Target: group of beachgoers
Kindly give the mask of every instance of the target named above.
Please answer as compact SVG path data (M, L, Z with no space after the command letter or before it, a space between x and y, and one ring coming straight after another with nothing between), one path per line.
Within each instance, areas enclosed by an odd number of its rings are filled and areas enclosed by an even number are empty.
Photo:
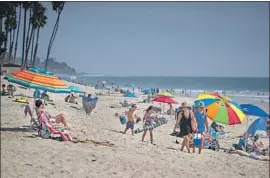
M190 151L190 146L193 144L190 144L190 139L194 133L200 134L203 135L207 133L208 133L208 123L206 115L206 111L204 105L205 104L201 102L198 107L194 108L194 110L189 110L186 102L183 102L181 106L182 111L178 112L178 115L175 126L173 130L173 134L176 134L176 127L177 129L179 125L180 127L180 132L176 135L183 138L182 146L181 148L181 152L186 147L188 151L189 153ZM137 104L132 104L129 110L125 112L125 115L127 119L126 127L123 133L125 134L130 128L132 135L134 135L134 127L137 122L138 117L136 113L137 108ZM153 125L157 116L154 116L155 113L153 109L154 108L151 104L145 111L143 118L143 125L147 127L148 126ZM149 129L145 129L142 136L142 141L144 141L144 139L148 131L149 130L150 136L151 144L153 144L153 130L150 126L150 129ZM202 139L201 144L199 148L199 152L200 154L202 149L203 143L203 136ZM168 111L172 112L174 111L172 107L172 105L170 105L170 109ZM123 116L120 116L120 118L123 117Z
M209 126L207 115L207 110L203 102L201 102L196 106L188 107L186 102L183 102L176 113L176 122L173 131L170 135L184 138L180 149L182 151L186 148L189 154L191 151L195 154L195 148L198 147L198 153L201 154L203 148L206 148L214 150L219 150L220 146L217 137L211 137L213 132L217 133L221 136L225 134L224 127L214 122ZM234 153L235 149L240 151L246 150L250 148L249 152L255 152L255 150L259 151L262 156L269 154L269 148L259 141L259 136L255 134L254 138L249 138L249 143L244 140L248 138L245 133L243 136L240 136L239 144L233 144L233 147L228 150L230 153ZM143 127L149 129L144 129L141 140L144 141L146 135L149 130L151 144L154 144L153 135L153 127L151 127L158 118L153 109L153 106L149 106L145 111L143 118ZM127 117L126 128L122 133L125 134L130 128L132 136L134 133L134 128L136 123L138 123L138 119L141 119L136 115L137 105L132 103L130 109L123 114L124 115L119 116L120 120L124 117ZM199 143L194 143L194 139L200 140ZM177 128L181 128L179 132L176 131ZM178 140L176 138L176 143L179 144ZM173 110L173 109L170 104L170 109ZM265 157L262 159L270 159Z

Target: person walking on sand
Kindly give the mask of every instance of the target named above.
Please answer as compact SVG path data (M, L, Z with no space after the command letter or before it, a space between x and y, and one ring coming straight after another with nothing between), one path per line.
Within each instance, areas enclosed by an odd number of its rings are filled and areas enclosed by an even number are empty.
M148 127L149 128L150 136L151 144L153 144L153 128L152 126L154 122L154 118L155 117L151 116L154 112L153 110L153 106L149 106L145 111L145 113L143 119L143 120L145 127ZM145 129L143 134L142 137L142 141L144 141L145 136L147 132L147 129Z
M126 114L128 121L126 125L126 128L124 132L122 133L125 134L127 133L125 132L129 129L131 129L132 135L134 135L134 129L135 123L137 119L136 111L137 107L135 104L132 104L130 109L128 109L130 110L126 112Z
M203 146L204 138L204 134L208 133L208 122L206 114L206 109L205 111L204 103L202 102L200 102L197 109L195 111L195 113L194 113L197 124L197 133L201 134L202 135L201 140L201 144L199 148L199 153L200 155Z
M193 130L194 133L197 129L197 125L196 120L192 111L187 109L187 103L185 102L183 102L181 106L182 106L182 110L183 111L179 112L177 121L174 128L173 133L175 133L175 130L176 128L179 124L180 122L180 131L179 136L184 138L182 144L181 149L179 150L183 151L184 147L186 147L188 151L189 154L190 152L190 136Z

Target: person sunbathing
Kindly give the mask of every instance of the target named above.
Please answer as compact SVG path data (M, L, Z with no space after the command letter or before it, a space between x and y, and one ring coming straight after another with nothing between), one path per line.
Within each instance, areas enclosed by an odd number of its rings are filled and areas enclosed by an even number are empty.
M255 150L259 153L263 155L265 155L269 150L266 145L264 145L262 141L259 141L259 136L257 135L255 135L253 141L253 145Z
M171 103L170 105L169 103L169 107L171 107L167 110L167 114L170 115L174 115L174 110Z
M71 96L69 94L66 98L65 96L65 100L64 98L65 102L68 102Z
M120 103L122 106L123 107L128 107L132 105L128 103L127 100L124 100L124 102L120 102Z
M76 100L77 96L76 98L73 94L71 94L68 100L69 104L70 103L78 104Z
M224 127L223 126L218 124L214 121L213 121L211 125L212 128L217 132L225 132L224 129Z
M51 125L51 126L55 128L58 128L62 125L58 125L61 123L65 126L64 127L70 130L72 129L68 126L68 125L66 117L62 114L59 114L55 116L51 116L45 109L44 104L43 105L42 100L36 100L35 105L38 110L38 120L41 120L42 117L46 119L47 123Z
M41 95L41 99L44 99L49 100L49 94L48 96L47 91L43 91L43 93Z
M3 96L7 96L8 94L7 90L6 89L6 85L4 84L2 84L2 88L1 95Z
M13 97L15 95L13 95L16 90L15 86L11 84L10 83L7 87L8 94Z

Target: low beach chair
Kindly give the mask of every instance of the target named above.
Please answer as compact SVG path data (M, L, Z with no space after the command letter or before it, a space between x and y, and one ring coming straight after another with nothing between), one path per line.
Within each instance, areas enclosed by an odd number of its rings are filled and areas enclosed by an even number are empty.
M45 139L52 138L50 139L55 139L61 141L72 141L72 137L68 130L64 128L59 127L57 128L53 127L50 123L48 123L46 116L45 116L41 113L39 117L40 125L40 127L38 131L38 135L43 138Z

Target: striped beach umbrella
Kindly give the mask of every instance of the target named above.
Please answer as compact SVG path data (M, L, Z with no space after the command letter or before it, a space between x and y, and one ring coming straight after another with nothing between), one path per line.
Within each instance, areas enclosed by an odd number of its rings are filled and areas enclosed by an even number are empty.
M65 82L59 79L58 77L40 74L25 70L21 70L13 73L9 76L8 77L8 81L14 83L24 86L24 87L37 89L44 90L49 92L58 93L70 93L71 91L68 87Z
M244 119L246 116L243 112L241 108L237 103L233 101L228 97L224 96L220 96L220 95L216 93L211 93L213 94L199 94L196 100L195 101L195 105L197 105L198 106L200 102L203 102L207 110L207 117L212 120L223 124L230 125L241 124Z

